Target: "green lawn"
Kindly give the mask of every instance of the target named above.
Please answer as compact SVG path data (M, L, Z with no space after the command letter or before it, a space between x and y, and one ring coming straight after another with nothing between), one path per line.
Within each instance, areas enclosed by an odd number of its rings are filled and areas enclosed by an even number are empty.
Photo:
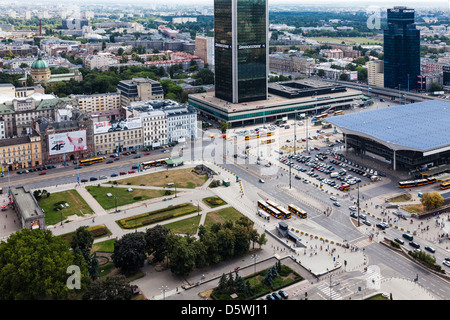
M115 208L117 198L117 207L137 202L154 198L158 198L164 196L165 190L159 190L139 189L131 187L132 191L130 192L126 190L129 188L113 187L109 187L87 186L86 188L90 193L98 202L105 210ZM110 192L113 196L109 197L106 195Z
M232 207L227 207L222 209L207 213L207 215L205 221L205 227L208 228L213 224L216 223L223 223L228 220L236 221L240 219L241 217L245 217L239 211Z
M190 234L191 235L196 234L199 226L201 216L195 216L193 217L177 221L167 224L163 226L169 229L174 233L186 234Z
M110 239L105 241L94 243L91 250L99 252L113 253L114 251L114 247L115 239Z
M64 221L68 216L75 215L81 216L85 214L92 214L93 210L89 206L76 190L72 190L64 191L50 194L50 197L44 197L38 201L40 207L44 210L46 222L47 225L53 225L61 222L61 217ZM62 208L61 206L57 206L58 203L66 203L70 206ZM60 211L56 211L55 208L60 208Z
M193 172L192 173L193 168L185 168L181 169L172 169L165 171L156 172L129 178L122 179L117 181L118 184L127 184L141 186L148 186L165 187L169 183L175 183L177 188L195 188L200 186L204 184L208 179L208 175L199 175Z

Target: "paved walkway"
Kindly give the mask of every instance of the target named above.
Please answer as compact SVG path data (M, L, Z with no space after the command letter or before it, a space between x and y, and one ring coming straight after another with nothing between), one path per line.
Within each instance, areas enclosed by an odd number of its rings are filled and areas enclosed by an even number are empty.
M81 226L105 225L112 233L111 237L118 238L135 230L125 230L120 228L115 221L124 217L128 217L173 205L189 202L200 205L201 211L200 225L204 223L207 213L229 206L233 206L244 215L255 221L255 227L259 233L274 231L278 222L274 219L268 222L259 217L255 218L256 206L256 201L264 195L260 190L245 182L236 183L235 174L216 164L208 162L205 164L221 174L214 179L229 179L231 183L230 187L207 188L209 181L201 187L194 189L177 189L177 196L168 201L153 199L120 207L120 213L114 210L104 210L83 186L76 188L94 210L96 215L74 219L71 223L66 223L62 226L56 225L52 228L52 232L57 235L74 231ZM274 237L268 236L268 244L257 252L257 268L261 268L269 263L275 257L288 261L292 261L293 265L308 278L316 276L323 277L333 270L340 272L362 272L367 263L363 251L355 249L367 244L362 242L352 243L348 249L340 245L337 237L309 219L302 221L302 227L293 231L299 234L303 234L305 247L296 247L284 238L279 238L275 232ZM146 297L152 299L172 298L177 299L199 299L198 293L206 287L200 286L197 291L181 289L181 286L204 282L231 271L236 267L246 268L250 272L256 261L249 255L200 270L195 270L186 278L181 278L173 275L169 270L161 271L156 271L154 267L146 264L142 271L147 275L133 283L138 285ZM429 295L414 284L394 281L389 284L384 283L387 292L396 292L393 296L423 299L430 299ZM213 209L206 206L200 199L213 195L217 195L227 202L227 206L221 206ZM314 285L308 281L295 285L291 290L300 294ZM18 230L10 220L11 214L6 218L2 211L0 215L0 225L4 223L11 224L11 228L5 229L11 232ZM74 188L74 184L46 188L50 193ZM198 215L194 214L158 223L162 225ZM361 241L368 241L366 236L362 230ZM136 229L144 232L149 226ZM319 199L316 206L322 205ZM106 239L99 239L95 242L103 241ZM125 186L135 188L139 186Z

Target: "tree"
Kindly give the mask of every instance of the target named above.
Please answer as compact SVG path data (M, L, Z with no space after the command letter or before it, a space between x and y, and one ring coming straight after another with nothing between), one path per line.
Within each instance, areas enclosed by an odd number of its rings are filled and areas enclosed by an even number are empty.
M77 229L72 239L71 243L71 247L74 251L77 247L78 248L85 259L85 260L88 264L90 261L90 253L94 239L92 235L88 230L86 226L82 226L78 228Z
M426 209L426 210L430 210L435 209L439 207L444 203L444 199L439 193L435 191L430 193L428 192L422 194L422 198L420 200Z
M177 275L185 276L189 274L194 268L196 263L196 253L192 245L191 245L194 240L189 237L183 237L169 233L166 240L166 244L168 249L169 267L172 272Z
M192 77L196 79L196 83L197 85L197 81L201 79L201 81L200 85L203 85L214 84L214 72L209 69L205 68L198 70L198 73Z
M441 86L439 83L435 82L433 82L430 87L430 92L441 91L443 90L442 84Z
M324 77L325 75L325 71L323 69L319 69L317 73L318 76L320 77Z
M169 234L169 229L160 225L155 226L155 227L148 229L145 234L146 246L146 253L149 255L153 255L153 262L159 262L165 258L167 251L165 243L168 232Z
M120 239L115 242L114 247L114 251L111 257L115 266L120 269L124 274L130 274L136 272L139 268L143 267L146 258L145 251L146 245L144 233L140 232L136 232L134 233L126 234Z
M67 285L69 276L67 272L69 266L74 265L80 267L80 290L84 290L87 282L87 266L83 258L74 252L69 250L69 244L62 238L53 236L50 230L38 230L23 229L10 235L6 242L0 242L0 300L27 300L48 298L57 299L66 299L70 291Z
M134 290L138 287L134 285L131 285L127 279L124 275L115 275L101 281L94 281L90 283L85 292L83 296L83 300L131 300L133 296Z
M340 76L340 80L343 81L348 81L349 79L349 75L345 73L342 73Z

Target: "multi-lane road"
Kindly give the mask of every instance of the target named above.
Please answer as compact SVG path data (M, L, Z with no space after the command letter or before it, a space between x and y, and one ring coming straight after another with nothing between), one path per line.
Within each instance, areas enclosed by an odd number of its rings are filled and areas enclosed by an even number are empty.
M214 159L223 159L221 165L236 174L243 182L245 187L260 191L260 193L269 195L278 202L283 204L296 203L308 211L308 219L312 219L323 228L351 244L358 244L359 240L368 237L353 225L350 219L348 207L352 205L353 201L347 198L338 199L342 207L334 207L328 195L318 188L295 179L289 179L289 175L284 171L264 177L265 183L259 183L262 165L257 165L255 159L237 159L233 157L234 152L245 150L245 143L237 144L231 139L227 141L225 146L218 144L209 138L204 138L202 143L194 144L192 150L188 144L183 152L185 156L192 155L201 155L203 151L209 148L214 148ZM418 278L420 284L438 298L443 299L450 299L450 287L446 281L382 245L376 242L371 242L363 247L371 265L377 265L385 277L394 277L412 279ZM15 186L27 184L31 188L41 188L52 185L77 184L77 171L72 163L68 168L60 165L56 168L48 170L46 175L42 176L35 172L21 175L10 173L9 184L7 176L0 180L0 186L6 189L8 185ZM135 159L133 155L121 157L120 161L98 163L78 170L81 179L87 179L104 175L109 176L113 173L131 170L132 166L146 160L163 158L172 155L155 151L150 155ZM390 238L401 237L401 231L389 227L385 235ZM301 202L289 192L285 192L290 185L303 196ZM331 214L326 214L317 207L323 208L324 203L332 209ZM446 254L446 250L437 249L436 255L442 257ZM376 194L374 187L365 195ZM418 239L422 246L428 242ZM389 188L390 186L383 185L379 188Z

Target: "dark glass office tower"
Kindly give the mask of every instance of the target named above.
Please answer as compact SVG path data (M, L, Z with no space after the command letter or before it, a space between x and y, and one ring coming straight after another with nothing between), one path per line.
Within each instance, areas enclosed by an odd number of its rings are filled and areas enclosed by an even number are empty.
M219 98L234 103L267 99L268 51L268 11L267 0L214 0L215 57L215 95Z
M418 77L420 74L420 31L415 28L414 17L415 13L414 9L408 9L405 7L396 7L387 10L387 20L388 26L384 33L384 84L386 88L399 88L403 90L412 90L417 88Z

